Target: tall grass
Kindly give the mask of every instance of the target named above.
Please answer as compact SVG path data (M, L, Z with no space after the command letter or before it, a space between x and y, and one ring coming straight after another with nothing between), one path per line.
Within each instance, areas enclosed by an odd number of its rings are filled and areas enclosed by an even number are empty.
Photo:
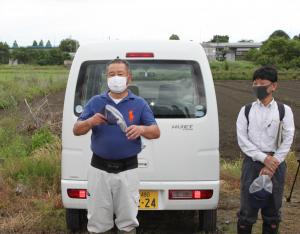
M235 191L233 190L238 190L240 185L240 180L242 165L243 160L239 159L235 161L227 161L223 159L221 159L221 178L223 181L224 185L223 187L225 191L230 192ZM296 170L298 166L297 158L295 152L290 152L286 158L287 170L285 184L287 191L291 188L294 178Z
M64 233L66 232L63 209L60 194L60 168L61 140L52 130L51 119L44 122L39 128L27 129L30 123L26 122L30 114L21 109L19 103L25 98L29 101L37 97L41 96L64 89L66 84L67 79L68 69L61 66L42 67L36 66L21 65L14 67L0 65L0 160L0 208L1 212L0 227L0 232L7 233L26 233L39 232L47 230L50 233L60 231Z
M54 192L58 192L60 177L60 139L54 135L51 143L47 143L31 152L30 154L25 157L14 157L6 158L2 170L2 175L10 181L12 185L21 184L23 185L30 191L34 194L41 194L50 191Z
M0 118L0 156L1 160L0 167L0 208L1 212L0 227L0 233L30 233L39 232L46 230L50 233L60 231L65 232L64 212L62 205L60 194L60 167L61 141L59 137L52 133L46 125L32 132L21 131L18 127L23 113L14 111L8 116Z
M25 99L26 97L29 101L36 97L48 94L48 93L53 92L64 89L66 84L68 73L68 69L62 66L38 66L22 65L14 66L4 65L0 65L0 109L6 108L16 105Z
M19 131L18 126L20 118L15 111L13 116L6 117L1 119L0 124L0 156L1 160L0 167L0 208L1 212L0 227L0 233L40 233L46 231L50 233L55 233L60 232L67 233L64 214L60 193L60 179L61 141L59 137L51 132L47 125L32 132L25 132Z

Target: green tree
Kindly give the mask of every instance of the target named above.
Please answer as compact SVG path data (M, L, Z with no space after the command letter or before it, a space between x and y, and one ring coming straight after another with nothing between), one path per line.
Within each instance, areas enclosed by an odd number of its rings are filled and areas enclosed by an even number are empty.
M63 52L63 60L71 60L71 57L69 53L67 52Z
M49 51L49 64L52 65L58 65L63 64L64 60L63 52L59 49L52 49L50 50Z
M33 62L34 64L43 65L48 65L49 63L49 54L47 50L39 50L41 49L37 50L35 56L35 60Z
M209 41L211 42L220 43L224 43L229 42L229 36L227 35L215 35L212 37L214 38Z
M48 40L45 47L48 48L52 48L51 42Z
M275 31L270 35L268 39L274 38L277 37L282 37L286 39L290 39L289 35L285 32L282 30L277 30Z
M12 48L14 48L14 49L19 47L17 41L15 40L13 44Z
M264 43L260 49L257 57L257 61L258 63L263 65L270 64L285 68L287 69L292 68L300 68L300 59L299 61L300 53L300 41L298 40L291 40L284 37L274 37L269 39Z
M39 43L38 47L41 48L45 47L44 46L44 43L42 39Z
M14 49L12 53L11 52L11 57L14 59L18 60L18 63L23 63L25 64L30 62L32 58L32 56L31 58L28 52L28 49L23 47L21 47L19 48Z
M169 38L169 40L180 40L179 36L176 34L172 34Z
M0 64L8 64L9 60L9 48L7 44L8 43L4 43L0 42Z
M243 39L237 42L239 42L244 43L242 42L252 43L255 41L251 39Z
M14 50L13 51L11 55L12 59L17 59L19 63L29 64L48 65L59 65L63 64L64 58L65 57L63 52L59 49L55 48L55 49L52 48L48 50L41 49L25 48L21 47Z
M296 35L292 38L295 40L300 40L300 33L299 35Z
M253 48L249 50L245 56L245 59L249 61L254 61L254 62L256 61L258 57L259 51L258 49Z
M38 47L37 41L35 40L34 39L32 46L32 47L36 47L34 48Z
M79 46L79 42L77 40L69 39L65 39L61 41L59 47L61 51L66 52L76 52L76 50L77 50Z

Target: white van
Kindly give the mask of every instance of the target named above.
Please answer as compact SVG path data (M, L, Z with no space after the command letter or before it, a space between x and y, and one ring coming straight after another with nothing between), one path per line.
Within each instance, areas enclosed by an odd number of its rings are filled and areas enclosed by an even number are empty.
M216 229L216 210L219 198L219 133L217 105L213 81L207 57L201 45L192 42L172 41L157 42L151 41L108 41L102 43L80 47L75 56L70 72L65 97L62 134L62 165L61 188L63 203L66 210L67 227L73 230L83 229L86 224L86 202L87 172L92 154L90 147L90 133L83 136L74 136L72 130L73 126L88 100L93 96L107 90L105 70L107 62L118 57L129 61L132 72L133 78L130 88L134 93L144 98L149 104L153 111L161 132L161 138L153 140L142 139L143 145L143 150L138 156L140 182L140 210L199 210L200 225L204 231L212 231Z

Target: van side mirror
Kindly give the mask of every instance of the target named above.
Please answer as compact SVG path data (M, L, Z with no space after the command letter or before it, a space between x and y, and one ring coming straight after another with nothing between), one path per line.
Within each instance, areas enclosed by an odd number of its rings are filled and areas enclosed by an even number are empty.
M206 114L206 110L205 106L201 105L196 105L195 108L195 117L198 118L202 117Z

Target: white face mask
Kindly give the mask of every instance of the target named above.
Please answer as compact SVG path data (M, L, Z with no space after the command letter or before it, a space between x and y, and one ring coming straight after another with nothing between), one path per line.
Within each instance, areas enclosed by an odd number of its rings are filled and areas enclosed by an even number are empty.
M119 76L115 76L108 78L107 82L108 84L108 86L111 92L116 93L121 93L126 90L127 86L127 77Z

